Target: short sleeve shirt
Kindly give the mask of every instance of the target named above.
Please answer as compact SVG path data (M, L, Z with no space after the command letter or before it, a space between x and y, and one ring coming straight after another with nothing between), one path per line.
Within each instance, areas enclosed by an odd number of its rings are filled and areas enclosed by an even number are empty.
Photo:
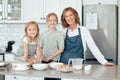
M63 33L59 31L51 32L45 31L47 32L45 32L41 35L41 39L40 44L41 42L41 47L43 50L43 55L46 57L51 55L55 52L60 49L64 49L64 41L65 37ZM59 54L58 56L54 57L53 60L57 60L61 57L60 56Z

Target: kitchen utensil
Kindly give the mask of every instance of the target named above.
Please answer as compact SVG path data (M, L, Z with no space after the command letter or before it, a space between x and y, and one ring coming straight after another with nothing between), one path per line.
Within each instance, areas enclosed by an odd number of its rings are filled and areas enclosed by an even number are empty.
M14 41L8 41L8 46L7 44L6 52L11 52L12 50L12 45L16 42Z
M82 69L83 59L81 58L71 58L72 59L69 59L68 63L69 67L71 62L71 66L75 69Z

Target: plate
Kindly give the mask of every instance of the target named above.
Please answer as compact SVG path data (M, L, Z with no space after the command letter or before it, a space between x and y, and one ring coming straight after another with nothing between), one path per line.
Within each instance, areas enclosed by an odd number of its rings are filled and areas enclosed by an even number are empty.
M62 72L68 73L73 71L73 68L64 68L66 69L61 69L61 73Z

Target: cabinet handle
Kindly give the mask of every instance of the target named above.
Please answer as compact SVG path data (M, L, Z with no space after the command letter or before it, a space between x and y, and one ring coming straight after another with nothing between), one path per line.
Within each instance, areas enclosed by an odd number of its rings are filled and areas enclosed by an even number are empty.
M7 20L7 18L4 18L4 20Z
M13 78L16 79L16 77Z
M42 20L44 18L39 18Z
M47 18L42 18L45 19Z

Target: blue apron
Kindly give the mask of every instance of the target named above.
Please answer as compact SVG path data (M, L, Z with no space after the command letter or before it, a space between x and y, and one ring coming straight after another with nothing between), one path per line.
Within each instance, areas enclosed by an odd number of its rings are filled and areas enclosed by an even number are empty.
M65 47L64 51L61 55L60 62L62 62L66 64L67 64L69 59L72 58L83 58L83 55L84 51L82 41L80 28L78 28L79 33L80 34L72 37L69 37L68 34L68 30L67 28L66 34L65 43Z

